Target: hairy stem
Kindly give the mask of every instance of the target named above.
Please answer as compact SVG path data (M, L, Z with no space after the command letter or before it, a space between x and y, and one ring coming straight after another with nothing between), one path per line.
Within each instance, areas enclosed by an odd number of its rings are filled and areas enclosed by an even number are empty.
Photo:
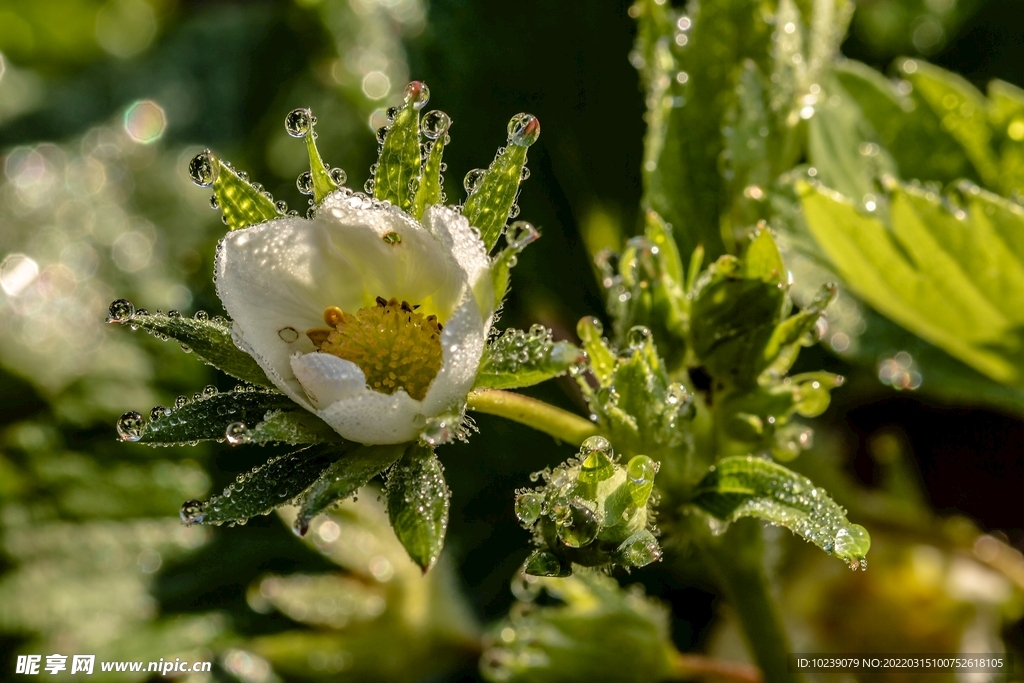
M763 678L759 669L750 665L720 660L699 655L687 654L677 654L673 661L671 679L680 681L692 679L729 681L735 683L762 683Z
M484 389L472 391L468 397L468 409L474 411L499 416L528 426L552 436L559 440L579 446L586 438L600 433L598 427L589 421L574 414L541 401L523 395L501 390Z
M716 574L743 629L750 650L764 674L764 679L770 683L800 683L803 679L799 673L788 671L787 654L791 651L779 611L771 592L768 579L762 566L763 544L760 531L760 523L750 518L734 522L723 538L709 541L704 548L706 558Z

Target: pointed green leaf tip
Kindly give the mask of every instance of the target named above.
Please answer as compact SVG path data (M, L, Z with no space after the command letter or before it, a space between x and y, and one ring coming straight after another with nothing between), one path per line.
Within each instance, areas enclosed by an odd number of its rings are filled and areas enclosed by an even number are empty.
M463 214L471 224L479 229L483 240L489 250L493 247L502 233L509 218L514 218L518 211L515 202L521 181L528 176L528 172L524 172L528 147L536 142L540 134L539 120L530 114L520 113L511 119L508 126L508 146L499 150L495 159L486 170L476 169L466 174L465 185L468 197L463 208Z
M404 105L396 111L389 111L389 118L393 117L391 125L381 129L377 135L383 136L382 145L373 180L373 194L376 199L389 201L403 210L412 213L414 200L420 179L421 166L420 139L420 110L429 102L429 90L423 82L413 81L406 87Z
M531 386L563 374L575 365L586 360L585 354L573 344L565 341L553 341L551 331L540 325L534 325L528 333L513 329L505 330L502 335L486 346L474 388L508 389Z
M297 187L303 194L312 195L318 205L328 195L338 189L345 180L345 172L341 169L330 169L323 161L316 146L314 127L317 121L309 109L301 108L292 111L285 117L285 127L288 134L293 137L305 139L309 159L310 171L301 173L297 181Z
M448 522L450 492L444 478L441 464L430 447L413 444L389 473L386 489L388 515L396 535L411 557L426 573L438 559L443 545Z
M731 522L744 517L755 517L786 528L846 562L853 569L866 568L866 555L870 546L870 536L865 528L847 521L844 509L835 503L822 489L818 488L807 478L771 461L750 456L741 456L722 459L696 487L693 502L700 508L719 520Z
M221 209L223 221L233 230L247 227L273 219L281 215L271 195L256 184L250 183L245 175L235 171L231 166L221 160L207 149L193 158L189 165L189 174L195 185L202 187L214 187L214 207Z

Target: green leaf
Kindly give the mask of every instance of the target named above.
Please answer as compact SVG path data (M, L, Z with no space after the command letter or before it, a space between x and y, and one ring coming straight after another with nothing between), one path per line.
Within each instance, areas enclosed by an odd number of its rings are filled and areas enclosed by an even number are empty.
M293 403L290 409L268 411L263 419L246 432L247 442L262 444L277 442L295 445L334 442L344 442L337 432L317 416L303 409L297 409Z
M553 342L550 330L539 325L532 327L529 333L509 328L486 346L474 386L478 388L508 389L530 386L561 375L586 358L581 349L566 341Z
M305 535L312 519L333 505L351 496L374 477L385 470L401 457L408 444L398 445L364 446L346 454L330 466L320 478L303 495L299 511L294 523L294 528L299 535Z
M142 429L140 443L155 445L181 444L206 440L225 440L228 426L238 423L246 426L237 432L239 442L252 440L246 429L263 421L268 412L289 410L294 411L299 407L289 398L277 392L240 390L218 393L211 391L173 408L168 408L163 411L154 409L149 420ZM256 439L257 444L272 440L287 440L275 438ZM285 436L282 430L277 436Z
M728 457L718 462L695 488L693 503L712 516L722 521L731 522L744 517L755 517L786 528L850 564L852 568L865 567L870 541L868 533L864 528L848 521L844 510L807 478L771 461L749 456Z
M327 196L340 187L331 176L330 170L322 159L315 142L316 137L311 124L304 137L309 159L310 171L314 201L318 204L324 200Z
M933 194L911 187L891 186L890 227L874 216L861 214L843 198L820 188L802 187L804 213L809 230L845 282L862 299L895 322L998 381L1020 386L1024 379L1021 374L1024 319L1024 254L1019 236L1024 229L1024 210L1012 203L973 187L966 195L967 208L951 211Z
M114 315L114 309L123 299L112 304L108 322L127 325L134 329L140 328L160 338L171 338L181 343L183 348L195 354L200 360L236 378L256 385L273 388L273 384L252 357L238 348L231 337L230 321L220 318L191 318L160 313L152 314L132 311L132 315Z
M644 156L644 203L675 227L675 238L685 259L701 244L712 259L727 251L720 227L719 211L727 205L718 161L725 146L720 127L734 96L736 83L745 60L752 59L766 70L771 44L771 30L759 5L743 0L690 3L685 47L678 46L676 16L669 3L647 0L639 4L637 52L644 58L641 69L647 91L648 109Z
M443 545L448 522L450 492L443 476L443 467L431 448L421 445L412 445L389 473L386 489L388 515L397 537L411 557L426 573L438 559Z
M939 120L943 130L947 131L957 141L985 184L993 188L999 188L999 169L991 147L991 132L988 120L988 104L983 94L961 76L919 60L907 60L899 64L900 73L913 86L915 98L928 106Z
M492 287L494 293L495 311L499 308L503 302L509 288L511 268L516 265L519 254L530 244L539 239L540 233L533 225L524 221L516 221L509 228L506 234L507 246L493 258L491 268Z
M756 233L747 250L743 260L743 276L747 279L755 280L759 279L765 282L778 285L787 282L787 272L780 253L771 232L766 229L761 229Z
M275 457L246 474L239 480L227 487L222 494L213 496L205 502L189 501L182 505L181 518L186 525L199 524L245 523L250 517L271 512L276 508L291 502L320 478L333 462L344 455L348 445L330 444L309 447L286 455Z
M989 107L989 117L992 128L993 140L999 155L1000 192L1005 196L1024 193L1024 91L1004 81L994 80L988 85Z
M389 201L406 212L412 212L415 189L411 185L420 178L421 166L420 143L419 139L420 125L419 103L411 98L399 111L386 133L374 175L373 193L375 198Z
M907 179L933 180L946 183L962 178L980 179L959 141L943 128L941 120L929 106L913 91L907 94L875 70L860 62L844 60L833 67L833 72L845 91L856 101L867 121L878 135L878 140L891 156L898 167L900 176Z
M528 114L519 114L509 123L509 144L501 149L494 160L485 171L482 179L475 180L462 212L471 225L479 229L483 240L488 250L492 249L502 233L515 203L523 176L523 169L527 161L527 148L536 141L540 131L539 123L536 118Z
M208 163L213 164L213 189L220 209L228 227L233 230L247 227L279 217L280 213L276 209L273 200L266 195L247 180L243 180L233 168L222 161L208 150L199 156L207 155Z

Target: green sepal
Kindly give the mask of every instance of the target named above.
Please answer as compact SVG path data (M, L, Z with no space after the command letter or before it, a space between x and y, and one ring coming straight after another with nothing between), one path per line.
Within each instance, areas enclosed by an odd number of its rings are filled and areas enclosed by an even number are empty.
M412 213L417 220L421 220L428 206L443 203L443 193L442 159L447 133L441 135L435 140L428 142L429 150L423 163L418 182L413 203Z
M134 329L140 328L160 338L172 338L204 362L231 376L255 385L273 388L272 384L264 372L252 357L238 348L233 341L230 328L231 322L222 318L199 319L159 313L145 314L136 313L130 317L120 319L108 318L108 322L114 322L126 325Z
M577 324L577 334L581 340L590 362L590 367L598 381L603 386L609 385L616 365L617 359L607 342L602 336L603 332L603 324L596 317L583 317Z
M572 367L586 360L586 356L579 348L567 341L553 341L550 330L538 325L527 332L510 328L486 345L473 388L509 389L530 386L564 374Z
M222 161L214 154L206 152L215 167L213 174L213 190L223 216L229 228L233 230L244 228L277 218L281 215L277 210L272 199L256 188L247 180L243 180L234 169Z
M339 186L330 175L330 170L322 159L315 142L316 136L311 124L304 138L308 154L314 201L318 205L330 194L339 189Z
M412 559L426 573L436 562L442 549L447 528L450 499L450 492L443 476L443 467L430 447L417 444L409 447L389 473L385 492L389 518L396 535Z
M406 212L412 212L416 190L412 186L419 181L421 168L420 137L420 112L411 99L402 106L387 131L379 156L376 170L374 174L373 194L376 199L389 201Z
M479 185L466 199L462 212L471 225L479 229L485 245L488 251L493 248L504 230L517 196L522 177L522 172L527 160L527 145L510 143L500 151L486 170L485 174Z
M324 473L302 496L299 511L293 525L295 532L301 536L306 534L311 520L335 504L355 494L357 490L363 486L398 460L408 446L404 444L398 445L364 446L346 454L330 466Z
M329 444L313 446L282 456L275 457L244 475L220 494L213 496L205 502L189 501L182 505L181 518L186 525L201 524L244 523L253 516L270 513L276 508L290 503L319 479L335 460L342 456L350 445Z
M718 462L694 489L693 504L716 519L729 522L745 517L754 517L789 529L806 540L845 561L854 569L866 567L865 557L870 546L870 537L863 527L849 522L843 509L807 478L771 461L750 456L728 457Z
M150 445L171 445L210 440L225 441L227 426L239 423L245 426L237 434L238 442L263 444L273 441L293 444L329 442L342 442L341 437L320 420L307 411L299 409L291 399L277 392L240 390L205 394L199 394L179 407L167 408L165 412L154 411L150 420L145 423L137 442ZM263 424L269 418L271 424Z
M539 239L540 233L533 225L524 221L517 221L508 228L506 235L507 247L494 256L490 269L493 289L495 310L500 308L509 290L511 268L516 265L519 254L530 244Z

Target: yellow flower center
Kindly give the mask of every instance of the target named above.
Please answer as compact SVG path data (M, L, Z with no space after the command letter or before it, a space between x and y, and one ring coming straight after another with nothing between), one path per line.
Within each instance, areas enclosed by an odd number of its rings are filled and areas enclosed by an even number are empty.
M316 347L321 351L355 363L365 374L368 388L390 395L401 387L415 400L423 400L431 383L441 368L443 358L440 339L442 326L434 315L424 317L404 300L376 298L377 305L360 309L353 315L333 306L324 311L324 320L328 327L310 329L306 333Z

